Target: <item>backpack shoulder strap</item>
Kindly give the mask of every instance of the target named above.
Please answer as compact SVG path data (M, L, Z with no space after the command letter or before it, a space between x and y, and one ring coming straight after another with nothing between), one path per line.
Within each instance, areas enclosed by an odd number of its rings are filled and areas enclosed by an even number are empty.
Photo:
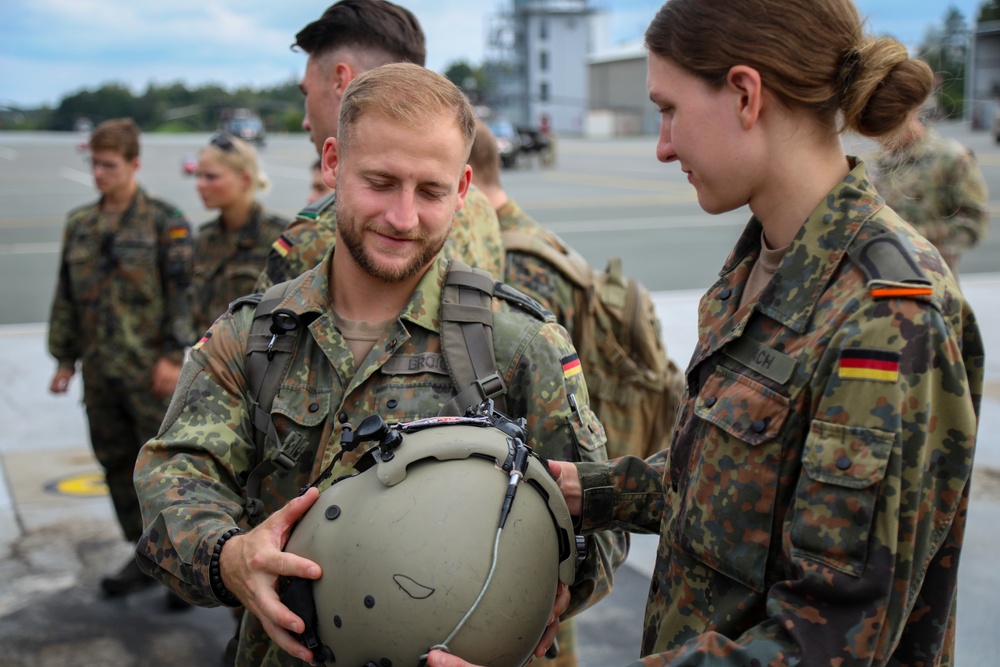
M589 264L583 256L563 242L561 238L551 232L546 231L545 235L518 230L507 230L502 232L502 240L505 250L509 252L524 252L538 257L554 266L561 273L578 287L588 289L592 282L592 270ZM544 237L549 235L556 246Z
M441 322L441 346L453 384L458 392L441 410L440 415L465 415L468 408L477 406L488 399L492 399L497 410L506 414L506 387L498 371L493 346L492 330L493 318L492 303L495 281L488 272L470 267L457 259L450 260L442 295L440 318Z
M282 334L272 333L272 314L279 303L303 281L305 273L295 279L272 286L263 294L257 305L246 348L246 368L250 400L252 404L252 417L257 464L248 476L246 508L250 524L256 524L262 517L263 505L259 498L262 481L276 469L290 469L296 462L302 451L286 450L277 433L270 414L274 399L288 371L299 337L297 329L303 328L297 320L295 327ZM268 438L277 444L275 455L265 460L264 455Z

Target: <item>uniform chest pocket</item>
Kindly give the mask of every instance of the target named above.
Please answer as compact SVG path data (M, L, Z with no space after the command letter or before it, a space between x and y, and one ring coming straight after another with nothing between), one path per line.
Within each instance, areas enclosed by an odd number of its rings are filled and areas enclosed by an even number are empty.
M392 375L378 385L372 393L370 406L372 411L382 415L388 421L409 421L437 416L443 406L454 394L453 386L448 376L425 372L418 375Z
M676 517L680 546L707 565L757 591L764 590L765 572L772 531L782 445L777 437L789 413L789 399L742 375L720 367L703 386L695 403L695 418L701 420L686 469L687 484L684 490L683 511Z
M793 555L820 562L853 576L862 576L867 561L868 546L880 483L884 477L895 438L893 433L867 428L848 426L813 420L803 451L803 473L797 486L790 528Z
M97 239L89 237L78 237L68 241L65 255L67 268L73 288L77 298L85 298L93 285L100 279L99 246Z
M321 450L321 439L330 410L331 391L316 391L305 388L292 389L284 384L273 402L271 414L282 442L280 452L276 449L274 443L268 441L269 450L264 453L265 457L276 457L280 467L275 473L277 484L287 481L291 487L305 486L311 473L317 452Z
M114 254L123 269L130 271L142 270L147 272L156 262L157 255L155 243L150 239L123 237L118 237L114 244Z

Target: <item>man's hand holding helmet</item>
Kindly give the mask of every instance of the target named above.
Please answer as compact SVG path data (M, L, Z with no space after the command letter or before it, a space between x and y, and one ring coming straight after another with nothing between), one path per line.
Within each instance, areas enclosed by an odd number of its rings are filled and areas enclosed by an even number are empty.
M302 660L311 662L314 656L291 633L305 630L304 622L281 602L277 592L279 577L297 577L315 580L323 575L320 566L309 560L283 550L293 527L318 498L319 490L310 487L305 494L294 499L247 534L234 537L227 542L220 555L220 574L224 584L262 624L268 635L284 650Z

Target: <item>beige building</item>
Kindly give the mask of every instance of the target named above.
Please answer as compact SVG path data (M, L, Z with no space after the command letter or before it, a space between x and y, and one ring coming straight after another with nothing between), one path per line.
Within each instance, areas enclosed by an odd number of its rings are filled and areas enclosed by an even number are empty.
M655 107L650 100L646 89L647 57L642 41L638 40L592 56L588 60L589 98L585 134L592 137L605 137L653 134L658 132L659 116Z

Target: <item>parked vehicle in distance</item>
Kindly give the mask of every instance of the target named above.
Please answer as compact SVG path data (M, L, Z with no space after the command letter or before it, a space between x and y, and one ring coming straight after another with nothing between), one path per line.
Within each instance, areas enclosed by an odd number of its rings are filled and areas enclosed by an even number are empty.
M541 130L524 126L518 126L517 131L521 140L521 152L529 156L533 155L537 155L544 166L550 164L554 150L554 143L549 134Z
M187 155L182 161L182 173L186 175L193 175L197 173L198 168L197 157L194 155Z
M496 119L486 121L497 142L497 147L503 169L515 166L517 162L518 155L521 150L521 140L520 135L515 127L511 122L504 120Z
M265 141L265 125L256 110L244 108L225 110L222 115L221 130L231 135L263 147Z

